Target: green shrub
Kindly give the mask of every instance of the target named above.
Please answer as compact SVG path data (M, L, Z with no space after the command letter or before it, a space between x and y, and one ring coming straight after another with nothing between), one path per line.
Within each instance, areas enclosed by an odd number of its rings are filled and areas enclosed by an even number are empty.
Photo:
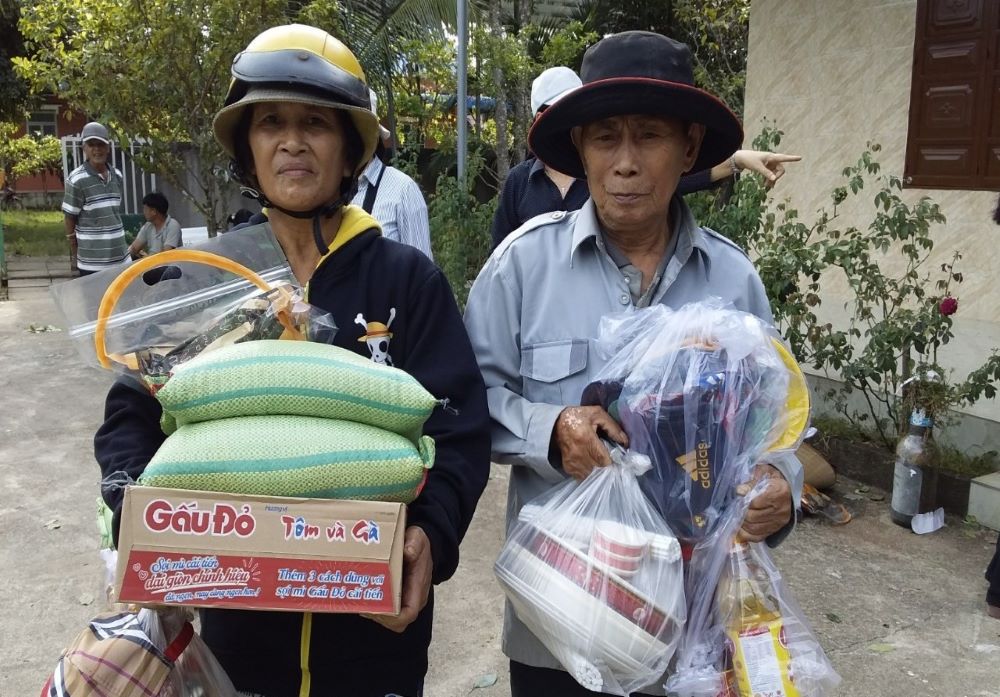
M469 158L465 186L447 172L439 176L435 192L428 205L432 244L435 260L449 279L460 307L464 307L471 286L489 254L491 245L490 229L497 199L484 203L479 203L473 194L473 185L483 168L483 158L478 152L472 151Z

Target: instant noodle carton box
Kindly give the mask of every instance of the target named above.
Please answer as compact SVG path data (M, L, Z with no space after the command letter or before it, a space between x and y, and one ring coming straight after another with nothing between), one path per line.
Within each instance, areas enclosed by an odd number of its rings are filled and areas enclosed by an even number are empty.
M115 590L118 602L145 605L162 605L311 612L392 614L399 613L406 510L403 504L393 503L256 496L132 486L126 489L121 525Z

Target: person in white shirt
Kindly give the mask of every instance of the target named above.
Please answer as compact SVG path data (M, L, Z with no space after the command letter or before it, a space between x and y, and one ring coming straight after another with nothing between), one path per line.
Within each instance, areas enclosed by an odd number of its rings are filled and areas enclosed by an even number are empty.
M380 132L382 137L374 156L361 174L352 204L360 206L378 221L386 238L416 247L433 260L427 206L418 184L402 171L383 162L386 151L384 142L391 135L383 126ZM374 91L370 91L371 110L377 115L377 99Z

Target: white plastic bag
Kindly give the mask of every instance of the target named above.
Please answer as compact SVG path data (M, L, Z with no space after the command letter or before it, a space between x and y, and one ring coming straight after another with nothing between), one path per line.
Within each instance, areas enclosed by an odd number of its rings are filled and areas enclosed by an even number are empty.
M579 683L590 690L626 695L661 679L675 650L686 617L680 551L677 540L641 492L636 477L649 467L648 459L611 446L613 465L595 469L584 481L568 480L524 507L496 563L494 572L519 618Z

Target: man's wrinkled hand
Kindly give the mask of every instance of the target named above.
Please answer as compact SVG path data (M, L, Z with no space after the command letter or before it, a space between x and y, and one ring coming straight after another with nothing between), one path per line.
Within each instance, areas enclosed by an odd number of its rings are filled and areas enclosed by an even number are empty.
M766 488L751 501L738 536L739 540L745 542L760 542L786 525L793 514L790 485L775 467L765 464L757 464L754 470L752 482L740 484L736 491L741 495L748 495L762 478L767 480Z
M612 462L607 447L600 441L603 435L627 448L628 437L619 425L604 409L598 406L586 406L584 407L568 407L561 412L555 423L553 437L561 455L562 468L565 473L579 480L584 479L596 467L606 466Z
M363 614L368 618L397 633L401 633L414 621L428 602L432 580L433 562L430 541L422 528L410 525L405 532L403 555L403 572L400 613L396 615L379 615Z

